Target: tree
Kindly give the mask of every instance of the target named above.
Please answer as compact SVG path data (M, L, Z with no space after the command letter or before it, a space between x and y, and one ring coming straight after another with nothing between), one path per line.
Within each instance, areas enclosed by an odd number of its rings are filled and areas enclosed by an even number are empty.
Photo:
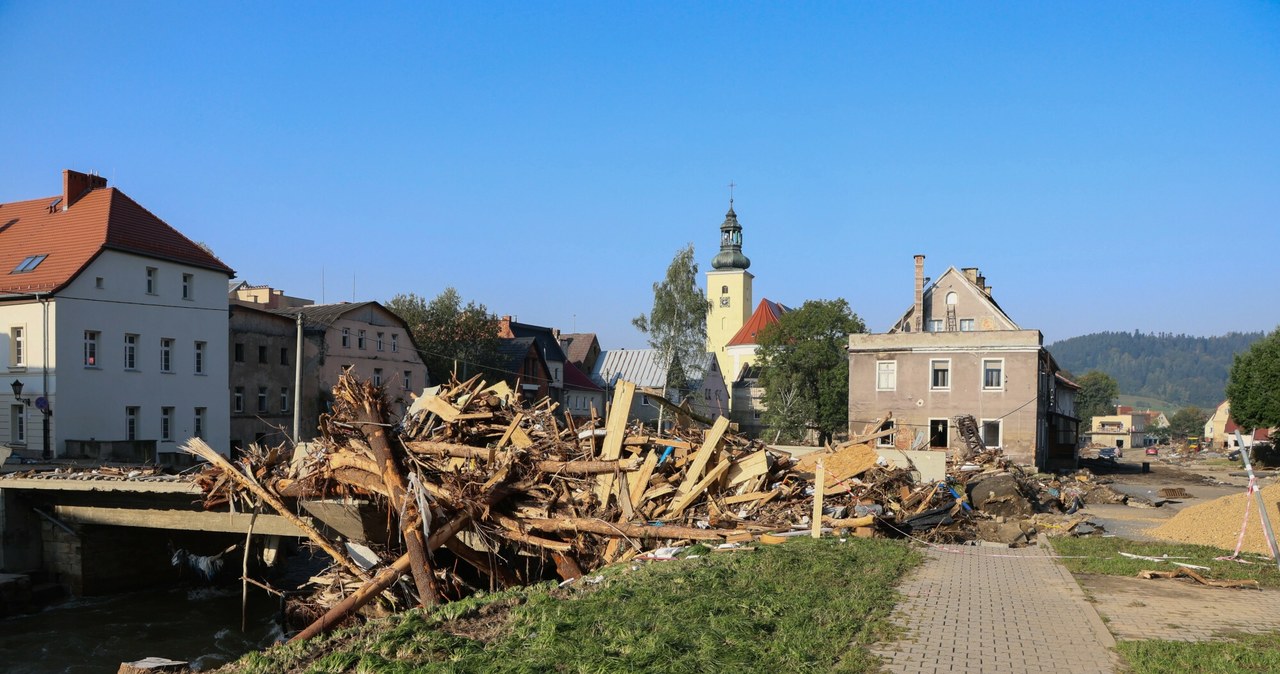
M865 332L865 324L850 308L846 300L809 300L798 309L783 314L778 323L767 327L757 335L759 346L760 382L765 391L763 422L780 436L793 441L803 438L809 429L817 431L820 444L824 444L838 432L848 430L848 334Z
M1202 409L1194 406L1189 406L1176 411L1169 419L1168 431L1170 438L1179 442L1183 442L1189 437L1201 437L1204 426L1209 417L1209 413Z
M1231 416L1244 429L1272 428L1280 425L1280 327L1264 338L1253 344L1247 352L1235 356L1225 393L1230 403Z
M477 373L496 370L501 365L498 349L499 320L483 305L470 301L463 307L461 297L453 287L448 287L430 302L413 293L398 294L386 303L386 307L399 316L409 325L412 337L434 382L439 383L447 381L451 373L456 372L460 379Z
M710 305L697 282L698 267L695 260L693 243L677 251L667 270L664 280L653 284L654 302L649 315L642 314L632 320L633 326L646 335L648 344L660 354L668 373L667 387L685 391L689 380L698 374L691 371L692 364L703 362L706 351L706 318Z
M1118 385L1114 379L1106 373L1094 369L1084 374L1077 382L1081 387L1076 397L1076 412L1084 428L1091 428L1091 421L1094 416L1115 414L1114 402L1119 393Z

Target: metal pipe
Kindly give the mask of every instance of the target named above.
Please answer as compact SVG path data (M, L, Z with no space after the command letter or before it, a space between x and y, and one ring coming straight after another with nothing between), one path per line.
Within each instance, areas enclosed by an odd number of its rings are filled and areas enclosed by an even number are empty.
M1245 448L1241 434L1238 427L1235 432L1236 443L1240 450L1249 480L1250 488L1255 498L1265 531L1268 544L1278 569L1280 566L1280 553L1272 526L1269 519L1268 511L1260 490L1257 486L1251 463L1250 456L1252 446Z
M293 427L293 441L296 446L300 439L302 370L303 366L303 315L301 311L297 314L296 325L295 372Z

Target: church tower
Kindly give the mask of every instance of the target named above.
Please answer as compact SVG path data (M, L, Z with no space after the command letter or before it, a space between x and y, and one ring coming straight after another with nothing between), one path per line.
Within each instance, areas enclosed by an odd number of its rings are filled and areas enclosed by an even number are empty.
M733 209L733 201L731 197L729 210L720 228L720 252L712 259L712 270L707 272L707 297L711 304L707 320L708 351L716 353L727 383L730 387L738 372L727 372L722 369L729 367L725 352L726 345L748 320L753 308L752 285L753 275L747 271L751 261L742 253L742 228Z

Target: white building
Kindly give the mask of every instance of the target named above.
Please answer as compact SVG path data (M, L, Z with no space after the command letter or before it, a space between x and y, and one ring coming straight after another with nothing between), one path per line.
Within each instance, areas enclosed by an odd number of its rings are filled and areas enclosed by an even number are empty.
M62 195L0 205L0 374L6 378L0 392L0 441L22 455L130 460L173 459L179 443L197 435L222 452L229 450L227 281L234 273L224 263L99 177L64 170ZM21 382L21 396L14 396L9 383Z

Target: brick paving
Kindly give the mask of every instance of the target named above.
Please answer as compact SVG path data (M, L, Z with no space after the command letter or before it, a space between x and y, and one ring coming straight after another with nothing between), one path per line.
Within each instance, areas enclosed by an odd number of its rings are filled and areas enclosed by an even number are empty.
M929 549L927 561L898 588L903 595L892 619L906 630L899 641L873 647L873 652L882 657L886 671L905 674L1012 672L1102 673L1116 671L1118 662L1113 650L1115 640L1072 576L1041 547L1017 549L963 546L946 548L952 552Z
M1098 576L1081 576L1080 582L1100 613L1107 618L1109 628L1119 640L1155 639L1177 641L1200 641L1229 638L1241 633L1269 633L1280 631L1280 593L1271 588L1263 591L1204 587L1182 580L1167 579L1147 580L1124 577ZM1153 568L1167 570L1170 566L1153 564Z

